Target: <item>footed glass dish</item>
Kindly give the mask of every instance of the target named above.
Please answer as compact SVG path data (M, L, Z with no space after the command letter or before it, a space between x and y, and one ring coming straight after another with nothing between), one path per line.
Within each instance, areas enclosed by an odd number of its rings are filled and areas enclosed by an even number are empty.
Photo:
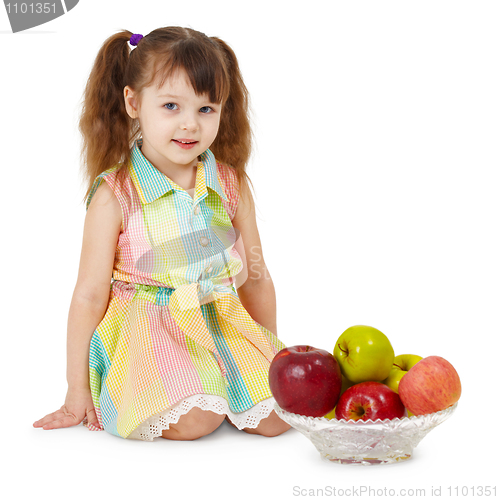
M411 458L413 449L430 431L450 417L457 407L458 402L444 410L430 414L392 419L363 421L329 420L323 417L310 417L288 412L282 409L275 402L275 409L279 417L310 439L325 460L342 464L363 465L388 464L400 462Z

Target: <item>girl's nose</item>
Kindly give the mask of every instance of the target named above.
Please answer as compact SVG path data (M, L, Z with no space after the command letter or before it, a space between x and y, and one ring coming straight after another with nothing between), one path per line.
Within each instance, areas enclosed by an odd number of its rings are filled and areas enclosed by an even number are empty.
M184 130L192 132L196 132L198 129L198 123L194 116L186 114L187 115L184 115L180 125L181 130Z

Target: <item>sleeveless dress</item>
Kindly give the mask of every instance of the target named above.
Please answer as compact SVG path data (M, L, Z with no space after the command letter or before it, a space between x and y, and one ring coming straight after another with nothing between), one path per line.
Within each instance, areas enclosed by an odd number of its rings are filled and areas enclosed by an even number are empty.
M99 426L91 425L85 417L83 424L90 430L104 430L118 437L151 441L192 408L196 407L226 415L240 429L247 427L254 428L273 411L274 401L268 383L269 366L275 354L286 346L271 332L251 318L240 302L233 279L244 267L235 246L238 231L231 224L240 198L235 170L217 161L209 148L203 153L197 167L194 197L153 166L141 153L142 137L134 143L128 169L116 166L104 171L95 179L88 197L86 209L103 179L110 187L121 204L122 224L117 244L107 311L91 337L89 357L89 383Z

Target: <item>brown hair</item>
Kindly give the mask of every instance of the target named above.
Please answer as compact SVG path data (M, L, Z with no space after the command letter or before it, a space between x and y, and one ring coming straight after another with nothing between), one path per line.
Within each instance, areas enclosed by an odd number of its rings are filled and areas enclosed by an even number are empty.
M216 37L208 37L204 34L189 28L175 27L164 27L155 30L142 38L133 51L128 43L132 33L125 29L109 37L100 48L87 82L84 93L79 128L83 138L81 157L87 189L83 202L87 200L94 180L102 172L116 165L127 169L130 159L132 146L140 134L139 121L129 116L126 110L123 89L128 85L137 96L139 104L143 90L159 78L158 88L162 86L165 80L178 69L184 69L197 95L207 93L212 101L223 104L218 134L210 149L218 161L234 168L240 185L240 190L247 190L251 182L245 170L251 153L252 135L249 117L249 98L234 51L223 41Z

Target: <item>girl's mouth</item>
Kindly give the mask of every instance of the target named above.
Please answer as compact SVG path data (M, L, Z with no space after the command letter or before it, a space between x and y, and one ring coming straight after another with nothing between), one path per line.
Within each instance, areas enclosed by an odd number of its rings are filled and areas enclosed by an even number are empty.
M171 140L175 143L180 147L184 149L190 149L195 146L198 142L199 141L191 141L187 139L183 140L177 140L173 139Z

